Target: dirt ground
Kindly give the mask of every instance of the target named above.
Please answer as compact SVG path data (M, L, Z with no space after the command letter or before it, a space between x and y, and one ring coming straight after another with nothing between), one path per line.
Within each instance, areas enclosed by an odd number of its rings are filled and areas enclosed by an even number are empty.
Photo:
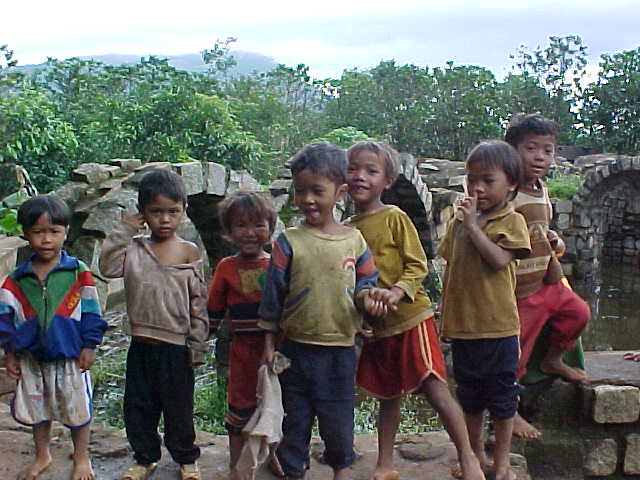
M415 435L399 435L396 447L396 465L403 480L451 480L450 469L456 463L455 449L445 432ZM94 424L90 449L96 475L98 480L118 480L132 460L124 432ZM12 418L7 404L0 402L0 443L2 450L0 457L0 479L7 480L15 478L20 469L29 462L33 455L33 443L29 429L18 425ZM203 451L199 462L203 480L224 480L228 478L227 437L198 432L197 441ZM68 430L56 423L53 430L52 447L53 462L50 468L40 476L40 480L67 480L70 476L72 467L71 454L72 446ZM376 441L373 435L359 435L356 441L356 448L360 456L351 469L351 480L369 480L376 456ZM315 460L321 457L322 445L318 438L312 441L312 463L309 480L331 479L331 469ZM165 450L159 466L150 478L154 480L179 480L179 469ZM269 472L261 469L256 476L256 480L267 480L276 479ZM518 469L518 480L529 480L525 467ZM522 465L523 459L514 457L514 462Z

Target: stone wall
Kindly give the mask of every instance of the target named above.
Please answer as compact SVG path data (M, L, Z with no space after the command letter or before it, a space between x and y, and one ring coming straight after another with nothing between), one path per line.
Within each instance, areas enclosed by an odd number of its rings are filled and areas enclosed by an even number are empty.
M526 456L532 478L561 478L608 477L622 474L624 478L637 478L640 473L640 370L637 363L624 360L621 352L586 352L586 368L589 373L590 385L578 385L556 380L551 384L528 386L525 392L525 411L543 433L539 440L514 440L514 450Z
M123 212L132 213L137 211L137 188L141 178L150 169L171 169L182 177L188 197L187 213L178 230L179 236L197 244L203 252L208 252L204 256L206 277L210 275L210 259L214 262L231 251L229 245L222 239L216 213L216 205L226 195L239 189L260 190L258 182L245 172L229 170L222 165L210 162L195 162L181 163L155 162L142 165L141 161L136 159L116 159L107 164L83 164L72 173L71 181L55 192L71 206L73 215L66 248L89 265L95 277L104 309L110 309L123 302L123 280L110 280L103 277L97 266L104 238L120 222Z

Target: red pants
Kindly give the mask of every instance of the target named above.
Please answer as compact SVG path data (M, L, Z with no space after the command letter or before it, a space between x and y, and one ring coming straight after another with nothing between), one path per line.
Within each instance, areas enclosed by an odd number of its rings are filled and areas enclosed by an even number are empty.
M537 339L543 328L549 322L551 326L550 344L560 347L564 352L575 348L576 341L586 326L590 318L590 307L576 293L561 283L545 284L534 294L521 300L517 303L521 329L520 338L521 355L519 364L518 379L526 373L526 367Z

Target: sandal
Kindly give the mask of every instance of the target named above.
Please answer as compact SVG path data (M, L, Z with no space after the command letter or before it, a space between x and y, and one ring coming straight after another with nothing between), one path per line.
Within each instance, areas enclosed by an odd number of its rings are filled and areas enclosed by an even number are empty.
M147 479L156 468L158 463L152 463L148 465L137 464L130 467L129 468L123 477L121 477L121 480L143 480Z
M181 480L201 480L199 468L196 462L191 464L185 464L181 465L180 470L181 476Z

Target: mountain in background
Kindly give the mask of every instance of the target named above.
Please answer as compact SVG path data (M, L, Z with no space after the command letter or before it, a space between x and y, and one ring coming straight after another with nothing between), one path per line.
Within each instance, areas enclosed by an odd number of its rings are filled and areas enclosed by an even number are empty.
M230 76L236 76L247 75L255 72L260 73L265 73L274 69L277 65L273 58L258 53L242 51L232 51L231 53L238 64L231 68L229 72ZM200 53L190 53L179 55L154 55L159 58L165 58L169 60L169 64L177 69L192 72L206 72L208 69L208 65L204 64ZM78 57L84 60L92 59L110 65L133 64L140 62L141 57L137 55L119 54L106 54L104 55L84 56ZM23 65L15 68L24 72L30 72L43 66L43 64L35 65Z

